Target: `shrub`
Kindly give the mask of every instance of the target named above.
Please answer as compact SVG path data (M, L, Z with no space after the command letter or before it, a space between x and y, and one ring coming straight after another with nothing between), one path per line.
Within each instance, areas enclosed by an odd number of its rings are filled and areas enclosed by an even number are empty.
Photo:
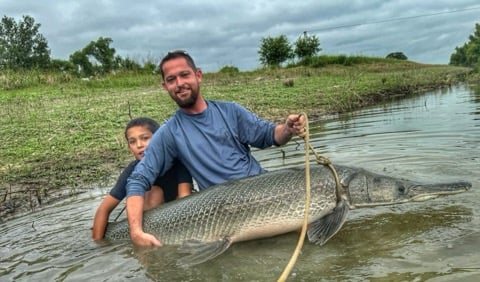
M230 66L229 65L222 67L219 71L219 73L232 75L237 74L240 72L238 68L234 66Z

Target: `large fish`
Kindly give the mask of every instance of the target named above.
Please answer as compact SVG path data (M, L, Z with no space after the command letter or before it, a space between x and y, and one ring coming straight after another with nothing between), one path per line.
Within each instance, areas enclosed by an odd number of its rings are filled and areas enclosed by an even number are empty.
M202 263L219 255L229 248L232 243L282 234L300 229L303 223L305 204L305 167L295 167L282 169L217 185L187 197L160 206L144 213L143 223L144 231L155 235L165 245L181 245L180 251L188 254L179 261L180 264L187 265ZM312 164L310 168L311 186L311 201L308 219L309 225L308 238L311 242L322 245L342 227L350 207L392 204L415 200L424 200L433 196L463 192L471 187L471 183L463 182L432 184L422 184L417 182L380 175L357 168L335 165L342 187L338 192L334 175L327 166ZM112 240L130 239L128 224L126 220L109 224L104 238Z

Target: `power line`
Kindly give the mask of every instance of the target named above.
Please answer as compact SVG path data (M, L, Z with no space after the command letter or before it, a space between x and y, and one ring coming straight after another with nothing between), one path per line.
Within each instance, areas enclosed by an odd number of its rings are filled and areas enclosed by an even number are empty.
M433 13L431 14L427 14L405 17L393 18L369 22L353 24L337 26L315 29L308 31L308 32L314 32L330 30L345 28L365 25L381 23L406 20L424 17L435 16L444 14L448 14L461 12L465 11L476 10L480 9L480 6L473 6L475 7L468 8L449 11ZM304 31L304 35L306 33L307 31Z

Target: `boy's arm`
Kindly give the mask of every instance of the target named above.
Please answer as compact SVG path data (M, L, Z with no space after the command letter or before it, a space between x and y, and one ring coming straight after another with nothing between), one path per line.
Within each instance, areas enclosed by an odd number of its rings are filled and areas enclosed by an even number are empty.
M94 218L92 232L92 240L99 240L103 238L105 233L108 220L111 211L121 202L114 197L108 194L105 198L101 203L96 212Z
M116 184L110 191L101 203L98 208L95 214L94 219L92 231L92 240L99 240L103 238L105 233L108 220L110 214L115 207L125 198L126 192L126 188L127 180L129 176L135 167L138 161L132 161L122 172L117 180Z
M191 183L188 182L178 183L178 194L177 198L182 198L190 195L192 191L192 187Z

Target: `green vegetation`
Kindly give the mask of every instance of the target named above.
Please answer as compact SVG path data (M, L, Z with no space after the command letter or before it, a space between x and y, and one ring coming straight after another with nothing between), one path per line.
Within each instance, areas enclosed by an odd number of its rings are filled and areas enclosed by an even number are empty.
M36 24L34 18L29 16L23 16L23 21L15 22L14 18L4 16L0 23L0 69L20 69L43 68L48 67L50 60L50 51L48 47L48 43L45 37L39 33L40 24Z
M408 60L408 57L404 54L402 53L404 52L391 52L393 53L389 53L386 57L387 58L403 60Z
M309 59L315 56L321 49L319 40L315 35L309 36L305 31L304 34L297 39L293 45L290 44L286 35L281 35L277 37L266 37L261 39L261 44L258 53L260 57L259 59L263 66L268 67L278 67L283 63L290 59L298 58L300 61Z
M33 17L29 16L25 16L17 22L11 17L4 16L0 22L0 70L7 72L13 71L18 72L40 70L43 72L48 71L61 72L66 76L78 76L85 77L100 76L114 72L121 71L135 71L139 72L150 73L154 70L155 66L151 59L143 63L143 66L134 60L129 58L124 58L115 54L116 50L109 45L114 41L110 38L99 37L96 41L92 41L83 48L71 54L68 61L50 58L50 51L47 40L39 31L41 25L36 23Z
M480 70L480 24L477 23L475 26L475 30L473 34L469 36L469 42L465 43L463 46L455 48L455 52L451 55L450 62L451 65L470 67L477 69L475 70Z
M295 55L294 55L291 44L288 41L286 35L281 35L277 37L271 37L269 36L261 39L261 44L258 53L260 57L259 60L263 66L274 67L278 67L284 62L289 59L293 59Z
M161 122L169 117L176 109L176 105L160 87L160 76L155 74L119 73L96 79L84 80L57 73L12 72L2 73L2 80L8 85L17 85L0 90L0 150L2 154L0 166L0 204L14 201L18 197L30 197L40 202L62 191L74 192L91 186L110 185L121 169L131 157L126 149L123 133L124 124L133 117L150 116ZM350 60L350 64L334 64L319 68L296 66L280 69L266 69L249 72L228 71L204 74L203 93L206 98L236 101L261 116L281 123L287 114L306 112L312 120L320 118L325 114L344 112L377 102L405 96L449 85L465 78L471 69L450 66L418 64L406 61L371 58L339 58L326 57L331 61L344 62ZM295 81L286 88L285 80Z
M319 39L315 35L309 36L308 37L307 32L304 32L303 36L299 37L295 43L295 46L293 51L295 55L296 56L301 59L304 58L311 57L316 55L322 50L320 47L320 43Z

